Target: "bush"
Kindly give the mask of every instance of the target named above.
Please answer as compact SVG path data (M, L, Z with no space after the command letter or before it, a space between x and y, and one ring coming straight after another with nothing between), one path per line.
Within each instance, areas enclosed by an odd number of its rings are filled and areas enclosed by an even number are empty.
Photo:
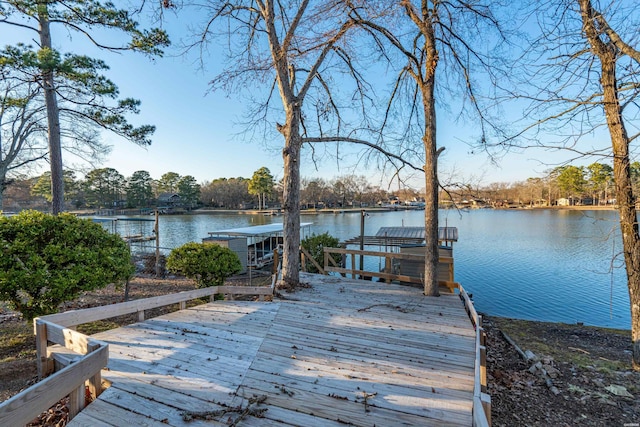
M119 236L111 234L90 220L81 219L69 214L54 216L34 211L24 211L18 215L10 217L0 217L0 300L8 301L13 308L21 312L26 320L30 320L35 317L56 312L61 303L74 299L82 292L104 287L111 283L121 284L131 277L135 270L130 257L128 246Z
M212 243L201 243L189 242L171 251L166 264L168 270L172 272L181 274L187 277L195 280L199 288L223 285L226 278L241 271L242 267L238 256L231 250Z
M302 240L301 246L305 248L317 263L322 267L324 263L324 254L323 247L339 247L339 239L332 236L327 232L319 235L314 234ZM317 273L319 272L313 264L309 262L305 265L309 273ZM341 257L339 254L331 254L332 258L340 265Z

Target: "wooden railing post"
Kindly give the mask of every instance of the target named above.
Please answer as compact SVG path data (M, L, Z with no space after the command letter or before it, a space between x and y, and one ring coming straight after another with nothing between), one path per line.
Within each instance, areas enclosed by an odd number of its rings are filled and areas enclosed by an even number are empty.
M273 265L272 274L277 274L278 270L279 260L279 252L276 247L273 252Z
M491 426L491 399L487 392L486 349L486 334L482 326L482 316L477 313L469 296L464 288L459 285L460 295L466 311L474 327L476 333L475 342L476 352L474 368L474 390L473 423L474 426Z
M329 260L330 256L325 247L323 250L323 267L326 272L327 268L328 266L329 268Z
M306 265L306 259L304 250L301 246L300 250L301 264L301 271L306 272L307 272Z
M385 256L385 268L384 272L388 274L391 274L392 272L392 262L391 258ZM391 281L388 277L386 280L385 278L385 283L390 283Z
M487 422L488 426L491 426L492 422L491 415L491 398L489 394L485 393L481 393L481 401L484 412Z
M40 380L51 374L54 370L54 363L53 359L49 357L47 348L48 346L47 331L46 324L37 317L34 321L34 326L36 338L36 346L37 360L38 376Z
M87 384L88 390L91 396L94 401L102 392L102 382L101 371L98 371L97 373L88 379ZM90 352L97 351L100 347L100 345L96 343L90 343L89 346Z
M351 260L352 278L354 278L355 280L356 276L355 270L356 271L355 265L356 267L355 260L355 255L353 252L349 255L351 255Z
M69 394L69 401L68 405L69 411L69 419L73 419L85 406L85 384L83 383Z

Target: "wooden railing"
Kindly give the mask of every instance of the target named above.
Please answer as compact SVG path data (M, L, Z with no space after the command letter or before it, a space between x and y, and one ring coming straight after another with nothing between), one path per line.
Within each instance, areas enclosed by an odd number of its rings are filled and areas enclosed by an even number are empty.
M468 315L474 326L476 333L476 345L474 391L473 414L473 426L478 427L491 426L491 400L490 396L487 392L486 350L486 334L482 326L482 316L478 314L466 290L461 286L458 287L460 297L463 302Z
M327 275L325 271L304 247L300 246L300 261L301 271L306 272L308 271L307 265L307 261L309 262L318 270L319 274Z
M270 287L224 286L211 287L167 295L92 308L63 312L34 319L37 359L39 377L45 379L0 404L0 426L20 426L25 425L69 394L69 419L73 418L86 404L85 397L87 388L93 400L101 393L101 370L108 364L108 344L85 335L72 329L79 325L123 315L137 313L138 321L143 321L147 310L179 303L179 309L185 309L188 301L209 296L213 302L216 295L232 296L237 295L256 295L262 298L273 295L274 279ZM49 343L57 345L50 348ZM64 353L66 357L57 357Z
M424 256L412 254L395 253L380 251L361 250L342 248L328 248L324 247L324 270L326 273L335 272L345 275L350 275L354 278L358 277L376 277L381 278L387 281L398 281L416 284L423 284L423 277L399 273L394 273L393 268L393 260L404 261L424 262ZM439 256L438 274L439 284L447 287L452 291L458 286L454 279L454 258ZM366 256L384 258L384 267L383 271L368 271L363 269L361 265L358 270L356 258ZM337 254L344 258L350 257L350 262L351 268L347 268L337 263L331 255Z
M0 404L0 426L24 426L64 397L69 395L69 419L73 418L85 405L85 397L87 387L93 399L101 393L101 371L108 363L108 345L78 332L55 324L41 318L35 318L34 323L37 340L37 349L39 372L43 377L48 371L53 369L53 360L47 356L48 341L57 344L80 355L72 365L67 366L50 376Z

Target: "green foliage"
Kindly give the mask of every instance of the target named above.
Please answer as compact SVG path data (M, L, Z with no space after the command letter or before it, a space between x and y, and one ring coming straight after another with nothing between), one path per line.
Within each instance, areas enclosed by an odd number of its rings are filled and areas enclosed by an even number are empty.
M125 190L125 178L116 170L112 168L95 169L86 174L85 181L87 203L92 206L101 207L111 207L122 199L122 196Z
M265 196L270 195L273 191L274 183L274 179L271 174L269 169L265 167L261 167L261 168L254 172L253 176L249 182L248 188L249 194L257 195L259 199L259 206L262 197L262 202L260 208L265 207Z
M51 171L46 171L36 181L31 190L31 195L36 196L41 196L50 202L52 201L51 180ZM79 184L73 171L65 170L63 173L63 178L65 190L65 200L70 201L79 197Z
M181 178L179 174L174 172L167 172L161 176L157 183L157 188L158 192L162 192L173 193L177 192L178 187L177 186L180 179Z
M189 242L171 251L170 255L167 259L167 269L172 272L181 274L187 277L195 280L200 288L223 285L226 278L241 271L242 266L238 257L233 251L215 244Z
M18 215L10 217L0 217L0 300L6 300L28 320L38 316L53 313L61 303L74 299L83 291L89 291L106 286L110 283L122 284L133 274L135 269L131 261L127 244L117 236L109 233L99 225L87 220L78 218L69 214L54 216L33 211L24 211Z
M21 76L22 81L39 81L47 75L55 76L59 110L63 123L63 136L80 132L83 127L93 126L97 129L107 129L139 145L150 145L150 135L156 130L153 125L144 125L135 127L128 122L127 115L138 113L139 101L127 98L120 101L118 86L103 74L110 68L105 61L72 52L77 43L74 35L85 36L90 43L104 50L117 51L127 50L161 56L164 48L170 44L168 36L161 28L141 29L134 19L136 14L119 8L113 3L88 0L71 0L63 4L59 2L11 1L0 4L0 15L6 23L32 30L37 35L41 35L51 27L51 34L69 34L64 54L46 44L35 47L21 43L0 49L0 68L9 68ZM109 42L105 40L110 32L122 37L111 38ZM90 142L95 143L98 137L93 134ZM74 135L77 141L86 142L84 138L78 138Z
M586 183L584 168L570 165L557 168L559 172L557 178L558 187L568 196L580 196L584 191Z
M153 191L152 186L153 180L150 175L149 172L141 170L133 173L131 177L127 180L126 189L128 207L145 207L150 205L153 198Z
M262 167L256 171L255 171L249 183L249 190L250 194L258 195L263 193L270 194L273 190L274 183L274 179L271 174L269 169L265 167Z
M339 239L330 235L327 231L325 233L317 235L314 233L310 236L302 240L301 246L305 248L317 263L321 266L324 264L324 254L323 247L332 247L334 248L339 246ZM316 267L311 264L307 264L307 270L311 273L317 273L318 271ZM331 257L338 263L342 262L339 254L331 254Z
M201 189L199 184L198 184L193 176L188 175L180 178L177 184L177 188L181 201L184 206L188 208L192 208L196 206L200 198Z

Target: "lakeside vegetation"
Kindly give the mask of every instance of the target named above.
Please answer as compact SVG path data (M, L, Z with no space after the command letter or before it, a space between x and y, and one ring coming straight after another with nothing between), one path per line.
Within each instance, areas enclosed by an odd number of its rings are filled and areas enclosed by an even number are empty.
M65 172L66 201L69 209L140 209L173 206L188 210L200 207L232 210L280 208L282 201L282 184L276 181L267 167L257 169L251 178L238 177L222 178L197 183L194 176L168 172L155 180L146 170L137 171L127 178L111 167L91 170L82 179L69 170ZM475 183L443 183L446 189L439 193L440 206L512 208L513 207L586 206L611 207L615 204L613 170L607 163L594 163L587 166L570 165L553 168L544 175L517 182ZM301 180L300 202L303 209L342 208L355 208L385 205L404 205L423 206L424 195L422 190L406 187L396 190L382 188L371 183L363 175L346 175L327 180L322 178L305 178ZM51 199L50 176L48 172L36 177L24 177L13 180L6 190L3 203L5 211L17 211L28 208L47 210ZM640 161L630 164L635 192L640 186Z

